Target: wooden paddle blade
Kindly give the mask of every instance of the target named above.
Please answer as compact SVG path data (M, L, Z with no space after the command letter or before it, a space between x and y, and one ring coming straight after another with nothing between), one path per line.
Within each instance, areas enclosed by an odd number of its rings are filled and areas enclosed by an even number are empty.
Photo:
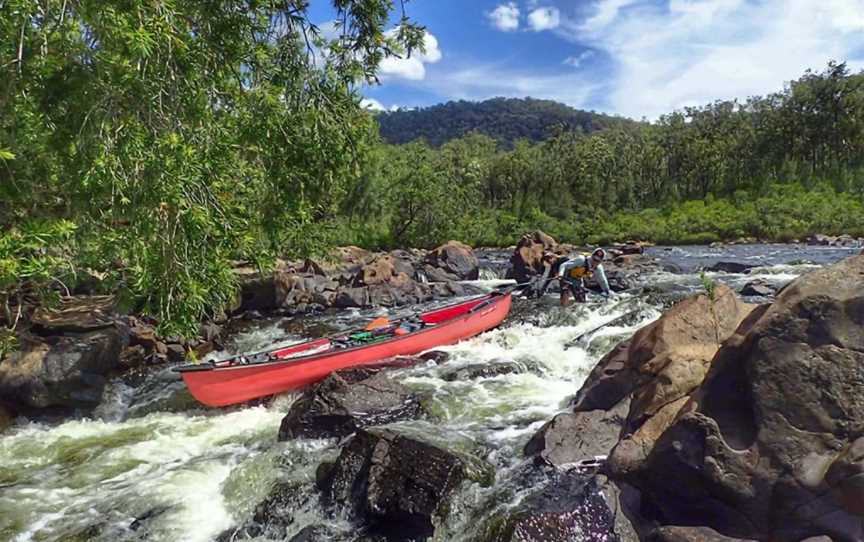
M370 322L365 328L366 331L370 331L376 329L389 326L390 324L389 318L385 317L379 317Z

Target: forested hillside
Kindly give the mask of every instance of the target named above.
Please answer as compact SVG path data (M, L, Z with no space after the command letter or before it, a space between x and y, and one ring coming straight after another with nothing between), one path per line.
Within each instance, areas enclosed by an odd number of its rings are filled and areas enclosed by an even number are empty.
M509 147L521 139L537 142L547 139L562 131L572 131L586 134L612 127L633 124L630 120L598 113L578 110L554 101L533 99L496 98L480 102L454 101L421 109L382 112L377 115L382 139L391 144L407 143L422 138L431 145L436 147L472 132L483 134Z
M543 142L520 141L510 150L484 134L469 134L435 148L421 141L396 146L384 145L376 150L366 171L343 206L343 240L366 244L395 245L430 245L451 237L477 244L510 244L525 229L539 227L572 242L599 242L632 238L668 243L690 243L747 237L786 241L816 232L864 234L864 74L850 74L845 64L830 63L823 72L808 72L780 92L743 101L723 101L670 113L651 124L621 123L587 135L580 130L562 132Z

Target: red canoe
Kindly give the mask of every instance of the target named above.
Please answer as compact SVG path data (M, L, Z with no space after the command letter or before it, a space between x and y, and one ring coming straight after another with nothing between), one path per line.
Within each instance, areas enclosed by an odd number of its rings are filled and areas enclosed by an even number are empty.
M398 321L381 329L348 333L340 336L318 339L249 356L240 356L222 361L187 365L177 368L193 396L207 406L225 406L296 389L324 378L332 372L349 367L374 364L385 359L401 355L413 355L438 346L452 344L498 326L509 313L512 301L510 292L491 294L421 314L413 319Z

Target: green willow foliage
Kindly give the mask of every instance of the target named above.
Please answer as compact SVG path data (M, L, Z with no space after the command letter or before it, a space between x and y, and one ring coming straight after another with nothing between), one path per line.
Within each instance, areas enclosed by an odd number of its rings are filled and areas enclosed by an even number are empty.
M316 224L331 217L364 162L375 126L359 105L354 86L374 81L378 63L389 54L405 53L420 45L424 30L403 16L397 32L385 31L394 8L392 0L333 0L337 14L335 39L327 40L307 19L308 0L246 0L204 1L0 0L0 199L0 299L8 310L12 291L26 291L73 265L110 271L113 282L142 311L160 318L163 333L194 334L200 319L231 304L236 290L230 260L249 257L263 263L275 255L306 255L323 245ZM34 265L47 269L37 277L14 270ZM56 255L58 229L64 233L64 251Z
M347 209L351 220L343 224L340 240L382 246L415 245L430 246L454 237L473 244L509 245L525 230L538 227L571 242L602 242L635 238L665 243L701 243L745 237L785 241L815 233L864 233L864 74L850 74L844 64L830 63L822 73L808 72L780 93L750 99L743 103L725 101L669 114L652 123L620 123L589 134L579 130L564 131L538 144L518 140L512 148L499 146L490 136L473 133L433 149L421 140L398 146L382 146L382 163L366 171L353 199L378 203ZM449 110L432 108L424 111L431 125L445 124ZM429 117L437 111L446 118Z

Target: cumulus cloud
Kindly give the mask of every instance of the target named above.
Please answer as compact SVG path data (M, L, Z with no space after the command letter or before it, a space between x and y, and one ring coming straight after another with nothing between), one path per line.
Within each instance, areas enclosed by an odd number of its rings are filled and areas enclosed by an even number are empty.
M582 23L582 30L589 32L595 31L604 27L615 20L620 10L621 10L629 5L634 4L636 0L600 0L595 4L593 14Z
M861 66L864 61L864 0L765 0L758 2L739 0L669 0L660 5L653 3L635 3L630 0L599 0L586 18L563 20L559 33L570 40L599 51L613 61L608 109L636 118L644 116L651 118L690 105L702 105L718 99L744 98L780 90L784 82L800 77L807 68L821 70L829 60L849 61L851 66Z
M427 31L424 36L424 43L425 51L415 50L410 55L405 55L401 58L389 57L382 60L379 67L379 72L383 78L399 78L416 81L423 80L426 76L426 64L431 64L441 61L442 55L437 38ZM395 29L390 31L395 32Z
M554 7L542 7L532 10L528 16L528 23L532 30L536 31L551 30L557 28L560 23L560 13L558 9Z
M379 101L373 98L363 98L360 102L361 107L371 111L384 111L387 109Z
M489 20L496 29L503 31L516 31L519 27L519 21L520 11L515 2L507 2L509 3L499 5L493 10L486 14Z
M604 93L603 84L590 74L568 70L557 73L542 73L526 72L519 68L511 68L498 63L463 65L447 71L437 71L434 75L421 83L415 83L418 87L448 99L481 100L497 97L510 97L514 98L531 97L555 100L579 108L587 108L597 93Z
M584 61L594 56L594 51L590 50L586 50L577 55L566 57L562 63L569 66L576 68L580 67Z

